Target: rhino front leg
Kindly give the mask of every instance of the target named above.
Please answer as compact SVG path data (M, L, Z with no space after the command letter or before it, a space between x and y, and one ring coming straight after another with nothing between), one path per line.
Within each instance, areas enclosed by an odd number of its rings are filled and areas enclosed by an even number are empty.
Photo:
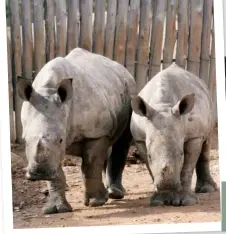
M55 180L51 181L48 181L47 184L49 195L48 201L46 205L43 209L43 213L46 214L61 213L70 212L72 211L72 207L70 205L67 201L65 195L66 183L66 179L63 171L61 166L60 165L58 172L58 176Z
M195 191L198 193L205 193L217 191L217 185L214 181L210 173L210 168L209 164L210 158L210 140L208 139L203 143L202 150L202 151L198 160L196 167L197 181Z
M85 198L84 202L85 206L92 206L90 207L100 206L104 205L108 199L108 192L103 183L102 178L102 172L104 168L104 164L107 159L107 155L109 146L109 142L107 138L102 138L95 140L91 140L85 143L85 146L83 151L83 155L82 166L81 166L83 177L85 189Z
M184 150L184 165L181 172L182 196L183 197L182 201L182 205L192 205L196 204L200 201L199 200L197 196L191 189L191 185L193 173L202 150L203 140L202 138L197 138L189 140L185 143Z

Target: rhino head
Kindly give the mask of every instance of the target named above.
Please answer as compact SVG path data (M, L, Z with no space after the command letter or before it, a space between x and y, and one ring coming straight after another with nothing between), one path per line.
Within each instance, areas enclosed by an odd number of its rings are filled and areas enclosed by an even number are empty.
M184 135L185 137L184 119L182 116L190 112L193 108L195 101L194 94L189 94L181 98L174 106L170 104L164 104L162 103L154 106L154 108L144 101L139 95L132 99L132 108L135 113L145 118L146 130L146 146L148 161L153 176L155 188L158 191L162 191L170 189L180 190L181 186L180 179L180 175L184 160Z
M23 139L25 140L26 148L26 155L28 162L26 178L30 180L51 180L57 177L57 171L60 166L64 156L66 136L67 120L69 109L67 103L71 100L73 91L71 78L61 80L56 87L44 87L36 91L28 80L18 76L17 88L19 96L24 102L22 107L21 116L23 131Z

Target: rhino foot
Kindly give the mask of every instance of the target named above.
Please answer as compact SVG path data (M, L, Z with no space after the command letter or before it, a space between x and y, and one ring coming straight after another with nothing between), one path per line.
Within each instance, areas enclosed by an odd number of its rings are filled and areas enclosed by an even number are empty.
M120 186L120 187L112 185L112 186L108 188L109 198L114 199L123 199L124 197L125 191L124 187Z
M108 200L108 192L104 186L102 186L100 190L95 192L95 194L91 195L90 196L87 192L85 195L84 205L86 206L95 207L104 205Z
M62 202L57 203L59 202L53 201L49 201L45 207L43 209L43 213L46 214L64 213L68 212L72 212L72 208L69 203L66 200Z
M86 198L85 201L85 206L95 207L102 206L107 202L108 198Z
M217 187L217 185L212 179L204 181L199 179L198 178L195 190L196 193L210 193L218 190Z
M153 206L189 206L197 204L199 201L198 196L197 198L196 194L191 191L186 191L174 192L168 191L170 192L156 192L151 198L150 205Z

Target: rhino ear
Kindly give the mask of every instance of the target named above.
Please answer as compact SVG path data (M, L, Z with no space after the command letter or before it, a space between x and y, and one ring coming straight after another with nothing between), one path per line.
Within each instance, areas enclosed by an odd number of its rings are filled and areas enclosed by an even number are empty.
M193 93L191 94L185 95L181 100L177 102L177 103L172 109L172 113L176 116L183 115L188 113L193 109L195 102L195 94Z
M132 108L135 113L141 116L144 116L149 118L153 115L153 111L154 111L140 96L135 96L137 97L132 98L131 103Z
M17 87L18 93L21 99L25 101L29 101L32 93L33 91L33 89L31 83L28 79L24 78L25 77L18 76Z
M73 78L66 78L62 80L59 84L57 92L60 98L62 103L67 101L72 98L72 94L73 90L72 84Z

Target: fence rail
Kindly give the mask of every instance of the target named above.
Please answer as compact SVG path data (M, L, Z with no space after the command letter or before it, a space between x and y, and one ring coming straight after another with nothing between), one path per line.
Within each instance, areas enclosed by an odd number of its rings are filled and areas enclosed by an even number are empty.
M21 102L16 91L16 76L22 75L29 79L33 79L45 63L57 56L65 56L69 51L78 46L110 58L124 65L135 78L139 90L159 71L166 68L173 62L197 75L205 81L211 91L211 95L216 106L215 50L214 42L213 11L213 0L110 0L106 1L98 0L8 0L7 3L8 41L7 45L8 51L9 90L11 133L11 141L21 141L22 130L20 118Z

